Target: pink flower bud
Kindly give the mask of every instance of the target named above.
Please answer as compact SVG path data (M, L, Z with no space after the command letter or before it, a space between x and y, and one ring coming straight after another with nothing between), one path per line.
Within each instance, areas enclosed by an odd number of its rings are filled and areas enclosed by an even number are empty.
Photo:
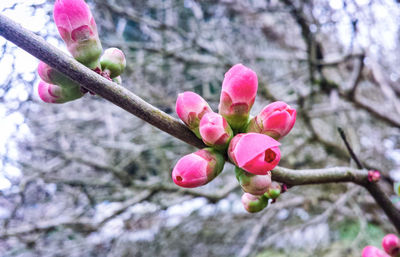
M269 172L265 175L255 175L247 172L237 167L235 167L236 178L238 179L239 183L243 190L244 191L253 195L263 195L268 189L271 184L271 173Z
M386 253L379 249L373 246L367 246L363 249L362 253L362 257L390 257L390 256L386 254Z
M371 182L378 182L381 176L379 171L374 170L370 170L369 172L368 170L368 180Z
M44 102L49 103L58 103L59 98L60 100L61 92L61 87L41 81L40 80L38 87L38 92L39 96Z
M201 120L200 119L199 131L203 141L207 145L213 147L219 150L224 150L228 147L229 142L233 136L233 132L229 125L225 119L225 118L218 114L213 112L205 113Z
M241 198L241 201L244 207L248 212L253 213L258 212L264 209L268 204L268 199L263 196L256 196L249 193L244 193Z
M219 113L226 118L228 122L235 131L239 131L247 124L250 110L254 103L258 86L258 81L256 73L250 69L241 64L236 64L226 73L223 81L219 107Z
M279 183L275 181L272 181L270 185L268 187L265 193L264 192L264 196L270 199L275 199L279 197L282 192L282 189Z
M62 38L66 44L69 51L78 61L92 69L93 69L99 66L99 60L102 50L101 43L98 36L97 26L88 6L84 0L56 0L54 7L54 19L59 32Z
M279 148L280 143L270 137L266 135L255 133L243 133L235 136L231 141L228 148L228 155L231 161L244 170L253 174L260 175L266 175L271 170L279 163L281 155Z
M201 119L205 113L212 112L211 108L208 104L202 97L195 93L187 91L183 93L179 94L176 102L176 111L180 119L200 138L201 138L199 131L199 124Z
M396 235L392 234L388 234L383 238L382 242L382 246L386 253L387 253L392 256L399 256L400 254L400 240Z
M41 78L44 82L50 83L54 83L50 77L50 74L53 69L48 65L45 63L41 61L40 61L38 65L38 73Z
M268 105L255 117L251 120L247 128L247 132L253 132L265 134L270 136L277 140L281 139L290 132L294 125L296 120L296 110L291 107L285 103L281 101L277 101L272 103Z
M110 78L114 78L120 75L124 70L126 65L126 61L124 53L119 49L117 48L108 48L101 57L100 60L101 67L103 71L104 72L109 74Z
M44 102L51 103L63 103L77 99L83 96L83 93L81 92L79 87L63 88L57 85L51 84L41 81L40 80L38 87L38 92L39 96Z
M80 85L75 82L56 70L51 67L45 63L41 61L40 60L38 67L38 73L42 80L47 83L57 85L64 88L80 87Z
M192 154L186 155L179 160L175 166L172 172L172 176L174 183L181 187L190 188L201 186L206 184L215 178L222 171L225 161L223 155L211 148L205 148Z

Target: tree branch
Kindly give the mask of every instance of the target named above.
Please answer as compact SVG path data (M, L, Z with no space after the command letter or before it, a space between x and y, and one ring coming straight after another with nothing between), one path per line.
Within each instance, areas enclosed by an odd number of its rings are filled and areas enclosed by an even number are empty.
M75 60L70 56L68 56L60 50L49 44L40 37L29 31L5 16L0 14L0 35L7 39L26 51L64 74L83 86L90 91L95 93L154 126L189 144L199 148L205 147L202 141L195 136L185 125L169 115L148 103L133 93L121 86L100 76Z

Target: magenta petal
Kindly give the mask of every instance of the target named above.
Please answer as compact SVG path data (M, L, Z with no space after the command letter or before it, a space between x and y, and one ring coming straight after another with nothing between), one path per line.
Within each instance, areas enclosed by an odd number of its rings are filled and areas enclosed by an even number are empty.
M255 133L248 133L243 135L237 144L234 150L234 154L236 158L238 166L241 167L263 152L269 148L275 147L280 145L280 143L272 138L266 135Z
M270 114L269 118L264 121L263 127L264 131L274 131L278 133L282 136L284 136L289 132L291 128L289 128L291 122L291 118L288 112L284 111L275 111L271 114Z
M58 88L58 86L54 85L41 81L40 80L38 87L38 92L39 96L44 102L51 103L55 103L57 99L56 94L56 88Z
M271 161L267 162L266 160L265 151L261 153L248 162L244 164L244 165L240 167L253 174L260 175L264 175L268 174L269 171L276 167L280 160L281 155L278 147L273 147L273 148L266 149L274 152L274 156L273 161Z
M190 127L191 123L199 122L204 114L211 111L211 109L206 101L199 95L190 91L179 94L176 103L176 111L180 119L186 124ZM191 120L189 120L189 115L192 115Z
M250 69L241 64L235 64L225 75L222 87L222 91L226 92L231 98L233 103L243 102L247 103L253 99L254 99L257 91L258 86L258 82L256 73Z
M362 257L390 257L390 256L381 250L373 246L367 246L363 249L362 253Z
M85 24L90 24L92 16L90 10L88 6L84 0L56 0L54 7L54 18L57 25L62 27L66 29L70 29L71 30Z
M393 256L398 256L396 255L400 253L400 240L396 235L392 234L387 234L382 240L382 246L383 248L386 252L387 253Z
M174 183L182 187L191 188L199 186L206 184L208 180L207 173L207 168L208 162L203 158L193 153L183 157L178 161L173 170L172 176Z
M214 144L225 135L227 135L227 140L230 137L227 132L226 127L227 129L228 125L225 119L219 114L213 112L209 112L204 115L201 120L199 128L200 134L204 142L207 144L213 145ZM225 143L227 142L222 142Z

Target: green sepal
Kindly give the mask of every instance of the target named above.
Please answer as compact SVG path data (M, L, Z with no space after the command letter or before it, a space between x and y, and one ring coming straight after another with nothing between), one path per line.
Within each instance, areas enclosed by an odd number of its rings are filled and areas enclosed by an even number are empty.
M259 197L258 200L254 201L251 201L249 204L249 212L254 213L259 212L268 206L268 201L269 199L263 195Z
M99 39L90 39L82 42L78 42L80 43L76 45L75 44L73 49L69 49L69 50L75 59L87 67L91 69L100 68L100 64L99 60L103 50L102 47L101 43Z

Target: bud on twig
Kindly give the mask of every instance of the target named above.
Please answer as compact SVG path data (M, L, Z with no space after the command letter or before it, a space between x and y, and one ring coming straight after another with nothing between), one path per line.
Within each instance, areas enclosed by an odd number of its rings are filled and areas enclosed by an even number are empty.
M221 173L225 162L224 156L217 151L211 148L205 148L196 152L185 156L180 159L175 166L172 172L172 176L174 183L181 187L190 188L201 186L206 184L212 180Z
M253 132L265 134L272 137L277 140L281 139L288 134L293 127L295 123L296 119L296 110L291 107L285 103L281 101L277 101L266 106L258 115L251 119L249 124L247 128L247 132Z
M235 171L236 177L239 182L240 185L243 190L244 191L253 195L263 195L268 189L271 183L271 173L269 172L268 174L264 175L255 175L247 172L237 167L235 167Z
M383 238L382 242L382 246L386 253L393 257L399 257L400 255L400 240L396 235L392 234L388 234Z
M101 57L100 60L101 67L103 72L104 73L108 74L111 79L112 79L122 74L124 70L126 65L126 61L124 53L119 49L117 48L108 48Z
M83 94L80 89L79 87L64 88L57 85L47 83L43 81L40 81L38 87L38 92L39 96L44 102L51 103L63 103L74 100L80 98Z
M362 253L362 257L390 257L390 256L381 250L373 246L367 246L363 249Z
M371 182L377 182L379 181L381 176L379 171L374 170L370 170L369 172L368 170L368 180Z
M242 196L241 200L244 207L248 212L253 213L258 212L264 209L268 204L268 199L264 196L256 196L248 193L244 193Z
M230 141L233 136L233 132L226 120L219 114L212 112L207 112L202 118L200 122L199 129L200 134L202 139L205 144L218 150L226 150Z
M201 119L205 113L212 112L211 108L205 100L199 95L193 92L187 91L179 94L176 102L176 111L180 119L195 133L197 137L201 138L199 130L199 124Z
M242 132L248 122L250 110L254 103L258 86L258 80L255 72L241 64L236 64L226 73L223 81L219 107L219 113L224 116L232 128L236 132Z
M59 32L62 38L66 44L69 51L73 56L77 60L89 68L94 69L99 66L99 59L102 52L102 47L98 35L97 26L88 6L84 0L56 0L54 7L54 19Z
M244 170L253 174L260 175L266 175L271 170L279 163L281 155L279 148L280 143L270 137L266 135L255 133L243 133L235 136L231 141L229 145L228 151L228 155L231 161L240 168L244 169Z
M274 181L271 182L271 183L264 194L264 196L270 199L277 199L280 195L282 193L282 189L279 183Z

